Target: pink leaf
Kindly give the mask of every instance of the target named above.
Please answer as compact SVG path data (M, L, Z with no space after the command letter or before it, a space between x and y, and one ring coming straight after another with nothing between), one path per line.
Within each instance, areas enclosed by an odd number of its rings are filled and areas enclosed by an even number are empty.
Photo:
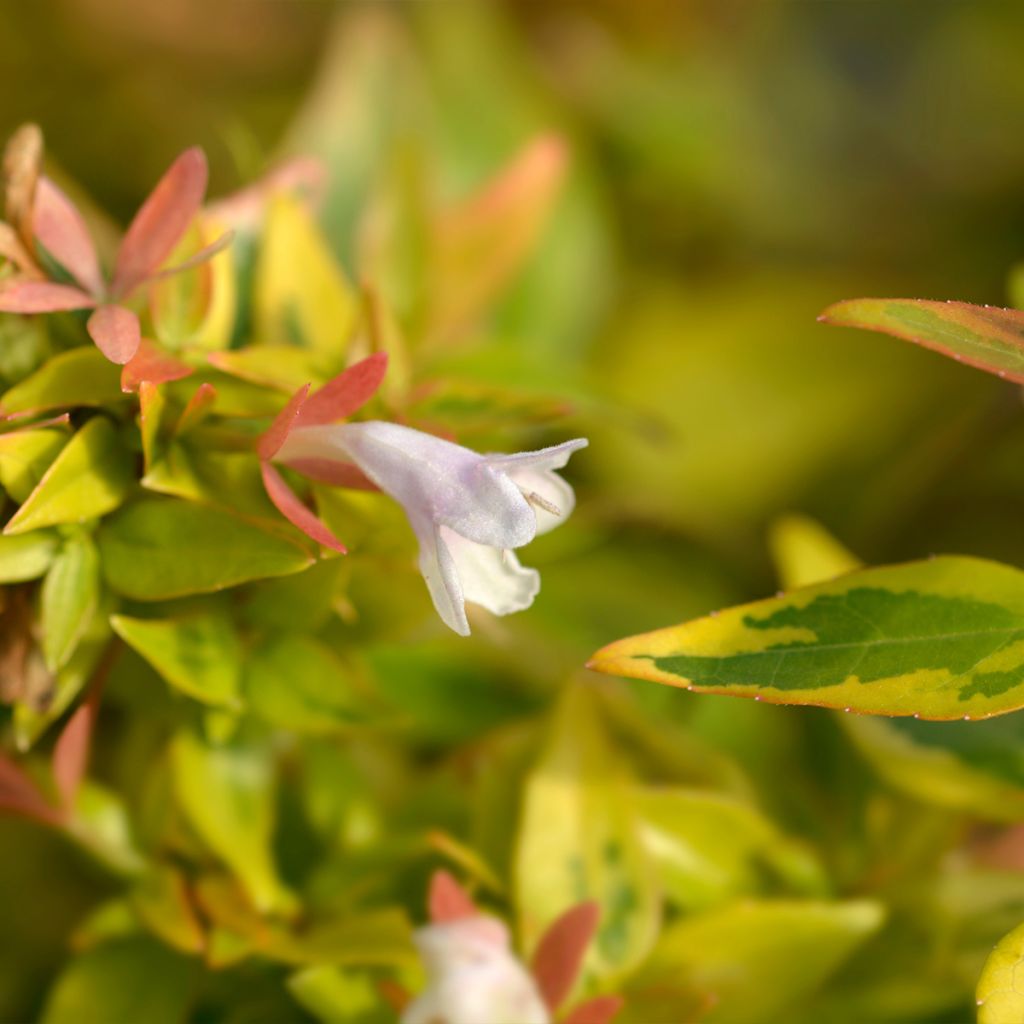
M101 295L105 287L96 251L83 217L67 196L48 178L42 177L37 187L33 215L33 229L36 237L50 254L66 269L83 289L95 296Z
M34 257L16 231L7 223L0 221L0 258L6 259L17 267L25 279L40 280L45 280L45 276L37 265Z
M345 418L357 410L371 398L380 386L386 372L388 359L386 353L375 353L350 367L329 381L309 397L300 412L295 426L307 426L325 424Z
M137 391L141 383L146 382L157 384L185 378L194 372L192 367L162 351L151 340L143 339L134 355L128 363L124 365L121 376L121 391L128 393Z
M234 231L227 231L221 235L213 242L205 246L182 262L168 267L150 276L149 280L156 281L179 274L204 264L229 246L234 238Z
M76 709L55 744L52 761L52 770L63 807L68 810L73 804L87 767L92 738L98 713L101 689L96 686L85 701Z
M207 183L208 170L205 155L199 147L193 147L180 155L161 179L140 208L125 234L117 259L112 288L115 295L124 296L159 268L181 238L201 206Z
M469 895L449 872L438 869L431 878L428 899L428 909L430 920L434 923L443 923L478 916L480 912Z
M310 385L306 384L296 392L282 410L277 415L269 428L261 437L257 445L257 453L262 460L269 460L276 454L284 443L294 426L308 394Z
M586 950L596 930L600 912L598 904L591 901L574 906L561 915L547 930L540 940L533 957L532 970L547 1005L553 1011L557 1009L570 993L580 971Z
M297 458L284 460L285 464L315 482L351 489L377 491L380 489L356 466L349 463L320 458Z
M203 382L199 386L186 405L174 428L174 434L179 436L189 431L206 417L217 397L216 388L208 382Z
M624 1004L623 998L618 996L598 996L579 1005L562 1020L561 1024L608 1024L618 1013Z
M270 499L281 513L295 526L316 542L343 554L348 551L322 521L315 516L295 495L275 468L268 462L262 462L261 469L265 488Z
M92 308L97 304L92 297L76 287L48 282L20 279L14 279L0 288L0 312L27 314L45 313Z
M46 824L55 825L60 823L61 816L45 799L32 779L14 762L0 753L0 809L27 817Z
M141 343L141 329L137 315L123 307L107 304L97 308L87 322L88 333L102 353L112 362L118 364L126 364L134 357Z

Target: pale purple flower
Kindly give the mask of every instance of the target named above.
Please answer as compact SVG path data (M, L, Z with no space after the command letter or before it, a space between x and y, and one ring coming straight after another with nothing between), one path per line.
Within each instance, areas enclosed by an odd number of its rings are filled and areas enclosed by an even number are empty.
M428 987L404 1009L400 1024L432 1024L441 1020L447 1024L550 1024L551 1017L534 979L509 949L508 931L501 922L489 916L478 915L430 925L417 931L414 937L428 975Z
M462 636L470 633L464 602L477 604L500 616L528 608L540 589L538 571L521 566L513 551L556 526L571 513L575 502L573 488L554 471L564 467L572 453L588 444L581 438L538 451L513 454L480 454L451 442L395 423L373 421L301 427L292 430L275 457L281 462L326 461L354 463L370 481L402 505L420 544L419 566L442 621Z

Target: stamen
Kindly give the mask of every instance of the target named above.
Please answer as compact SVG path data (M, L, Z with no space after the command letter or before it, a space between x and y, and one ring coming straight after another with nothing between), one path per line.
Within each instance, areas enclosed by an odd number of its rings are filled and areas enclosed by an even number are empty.
M560 517L562 514L560 509L555 505L535 492L522 491L527 501L532 505L542 509L553 515Z

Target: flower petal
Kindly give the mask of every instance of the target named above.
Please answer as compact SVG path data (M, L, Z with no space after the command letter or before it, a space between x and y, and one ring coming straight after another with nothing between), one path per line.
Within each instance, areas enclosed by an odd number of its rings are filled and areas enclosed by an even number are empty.
M464 889L448 871L438 870L431 876L428 900L429 918L434 923L439 923L477 916L480 912Z
M269 462L262 462L261 467L262 477L268 496L281 513L294 525L317 543L344 554L348 551L323 522L301 502L274 467Z
M351 366L328 382L310 396L300 412L295 426L311 426L331 423L348 417L368 401L378 390L387 370L388 358L385 353L376 353Z
M117 259L112 288L115 295L124 296L157 270L174 248L201 207L207 184L208 171L206 158L201 148L193 147L180 155L161 179L140 208L125 234Z
M447 546L454 560L464 600L480 605L496 615L507 615L530 607L540 588L540 577L536 570L522 567L514 553L508 549L504 551L467 540L442 525L440 532L442 540Z
M87 325L87 331L97 346L110 361L119 364L126 364L135 356L141 342L141 330L139 320L135 313L120 306L108 304L98 307L89 318Z
M508 454L495 453L483 456L486 462L494 468L510 473L527 468L543 471L555 470L564 468L573 453L588 446L589 442L586 438L578 438L536 451Z
M419 569L425 580L436 610L444 623L460 635L468 637L470 630L465 611L463 594L454 559L440 534L440 529L428 523L422 523L420 529L416 529L420 547L419 560Z
M285 464L313 481L339 487L371 491L379 491L379 489L358 467L351 463L319 458L298 458L286 460Z
M81 214L68 197L49 178L41 177L36 190L33 218L33 234L55 260L63 266L83 289L95 296L102 295L104 284L97 254L92 238Z
M507 474L525 495L534 509L537 525L536 535L543 535L562 523L568 518L575 506L575 494L572 486L553 470L540 470L530 467L521 469L515 468Z
M76 287L43 281L17 279L11 281L0 288L0 312L27 314L45 313L92 308L97 304L92 297Z

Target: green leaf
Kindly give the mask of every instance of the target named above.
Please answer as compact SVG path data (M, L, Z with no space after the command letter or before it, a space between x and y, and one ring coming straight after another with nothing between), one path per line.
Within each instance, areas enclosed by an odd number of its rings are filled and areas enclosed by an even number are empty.
M976 993L978 1009L978 1024L1004 1024L1024 1020L1024 986L1020 985L1019 979L1024 969L1024 923L1001 939L987 960L978 982Z
M28 581L42 576L53 562L58 546L58 536L51 530L41 530L16 536L0 536L0 583L4 584Z
M240 694L243 651L236 630L227 615L212 612L178 619L164 620L130 618L122 615L112 617L111 624L118 635L148 662L168 683L188 696L214 706L240 708L242 704Z
M106 417L96 416L77 432L63 449L3 531L8 534L21 533L55 524L81 522L102 516L122 503L135 482L132 456L121 443L113 425Z
M20 504L29 496L69 439L69 435L66 431L54 429L40 429L19 431L0 435L0 482L12 499Z
M311 637L293 633L270 638L250 651L245 672L245 692L252 710L277 727L315 734L343 731L367 720L366 701L360 701L353 691L351 672L328 647Z
M139 600L159 600L191 594L216 591L253 579L298 573L314 561L300 545L222 510L178 500L152 499L132 504L101 524L97 535L105 578L114 591Z
M258 746L235 743L213 746L191 732L181 731L172 742L171 761L176 799L193 827L210 849L229 866L244 886L255 906L265 912L286 907L291 900L278 878L271 850L275 818L275 781L269 751Z
M31 376L6 392L0 400L0 410L5 415L79 406L102 406L125 398L120 387L120 367L112 363L93 345L73 349L52 358Z
M254 289L257 336L271 342L290 344L342 356L358 313L357 300L342 271L304 203L295 197L282 193L275 197L269 206L258 262Z
M91 536L83 532L67 539L42 583L40 621L42 632L42 648L47 666L51 671L56 671L67 663L87 629L98 604L100 583L99 560L96 547Z
M808 517L792 515L780 518L773 523L769 537L772 554L782 586L786 589L794 589L831 579L861 567L861 561L841 544L816 521Z
M703 994L708 999L701 1020L738 1022L787 1020L794 1005L814 992L882 922L885 914L879 904L868 901L833 903L772 901L741 903L684 920L665 929L653 954L627 989L627 1020L675 1019L652 1012L659 993L670 996L678 992Z
M660 914L656 878L642 840L628 775L605 733L593 696L580 685L567 688L553 720L551 734L538 761L526 780L514 869L521 929L527 949L531 951L548 925L571 906L592 898L603 907L600 926L587 961L597 975L618 975L640 962L654 942Z
M337 354L326 357L320 353L292 345L268 344L237 350L215 353L209 357L212 364L225 373L251 383L289 394L309 383L318 384L324 382L338 370Z
M1024 311L968 304L963 302L896 299L858 299L840 302L828 307L818 318L827 323L875 330L921 345L1008 380L1024 384Z
M894 716L911 715L934 720L983 719L1024 707L1024 572L989 561L951 556L883 568L866 569L778 597L733 608L713 616L614 643L595 654L590 666L602 672L655 681L700 692L752 697L772 703L805 704Z
M197 964L173 952L154 940L134 937L109 942L89 950L72 960L59 977L47 1000L40 1024L93 1024L134 1021L149 1024L180 1024L186 1018L194 984L197 979Z
M369 975L343 970L333 965L316 965L293 973L287 980L288 990L299 1003L318 1020L328 1024L382 1024L393 1019L394 1015L383 1002Z

